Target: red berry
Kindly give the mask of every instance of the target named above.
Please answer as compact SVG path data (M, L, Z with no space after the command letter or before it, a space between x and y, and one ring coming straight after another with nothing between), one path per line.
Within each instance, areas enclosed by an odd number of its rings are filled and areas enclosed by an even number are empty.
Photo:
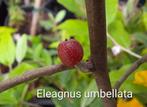
M83 49L80 43L74 39L69 39L71 40L64 41L59 44L58 49L58 55L60 59L65 66L72 67L77 64L82 60L83 56Z

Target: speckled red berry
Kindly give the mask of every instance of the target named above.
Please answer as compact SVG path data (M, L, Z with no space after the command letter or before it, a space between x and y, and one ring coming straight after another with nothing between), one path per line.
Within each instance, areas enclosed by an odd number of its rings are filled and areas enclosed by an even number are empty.
M64 41L59 44L58 49L58 55L60 59L65 66L72 67L77 64L82 60L83 56L83 49L80 43L74 39L71 39Z

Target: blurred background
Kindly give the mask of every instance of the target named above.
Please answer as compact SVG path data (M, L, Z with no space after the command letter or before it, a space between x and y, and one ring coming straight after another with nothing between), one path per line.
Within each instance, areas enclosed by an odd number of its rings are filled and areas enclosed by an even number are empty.
M0 81L18 76L29 70L45 66L48 66L61 63L57 55L57 51L56 49L59 43L64 40L70 38L70 36L74 36L82 45L84 49L84 56L83 60L86 61L90 56L87 19L85 5L84 0L0 0ZM108 38L107 42L108 52L108 68L112 84L114 84L131 65L131 64L142 56L147 54L147 5L146 0L106 0L106 8L107 30L107 34ZM58 73L52 76L48 76L39 78L23 84L19 85L0 94L0 107L71 107L102 107L101 99L97 98L88 98L82 97L79 99L65 98L60 101L56 98L48 99L36 99L36 89L43 88L49 91L80 91L83 93L87 91L96 91L97 89L95 82L92 75L88 73L82 72L76 69L73 70L68 70L64 72ZM145 63L136 70L125 82L122 86L120 90L125 90L133 92L133 98L131 99L121 98L123 99L118 99L118 107L147 107L147 64Z

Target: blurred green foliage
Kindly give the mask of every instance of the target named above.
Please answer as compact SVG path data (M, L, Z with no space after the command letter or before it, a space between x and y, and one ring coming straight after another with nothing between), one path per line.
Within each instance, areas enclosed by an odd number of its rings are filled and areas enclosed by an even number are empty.
M75 15L77 17L74 19L68 19L64 21L63 20L66 14L66 10L61 10L54 16L50 11L48 14L49 20L40 20L40 26L46 30L48 34L41 34L34 36L29 35L25 34L20 34L16 40L14 32L15 33L17 29L15 29L8 27L0 27L0 64L9 67L9 73L0 75L0 81L17 76L22 74L28 70L34 69L43 66L49 66L49 65L61 63L57 55L57 51L56 49L60 41L62 41L73 36L81 43L84 49L84 56L83 60L89 59L90 55L90 50L88 32L88 26L86 18L86 12L85 7L84 0L56 0ZM132 17L128 19L123 15L132 15L135 11L132 10L132 8L124 6L120 11L117 0L106 0L106 9L107 29L107 33L117 42L119 46L139 55L143 55L147 54L147 4L142 8L132 7L141 10L136 11L142 11L142 13L138 15L138 13ZM50 91L57 91L61 90L66 91L81 91L82 93L88 91L96 91L97 89L95 82L92 75L87 73L80 72L75 69L73 70L69 70L54 75L50 77L47 76L33 81L33 83L29 82L17 86L0 94L0 107L28 107L22 102L26 102L36 95L36 88L45 88ZM117 45L108 37L108 65L110 74L111 83L114 84L124 73L137 58L128 53L127 53L122 50L116 55L112 52L112 48ZM61 101L57 99L51 99L57 107L68 107L72 105L72 107L102 107L101 100L98 98L94 98L88 99L84 97L78 99L70 99L66 98ZM133 73L124 83L121 88L121 90L129 90L133 92L133 95L142 101L143 104L147 104L147 100L140 94L147 94L147 87L133 83L134 77ZM16 12L21 7L15 7L15 8L10 5L10 18L11 22L17 23L17 22L21 24L21 21L24 20L23 13L21 10ZM145 63L135 72L139 72L143 70L147 70L147 65ZM38 86L31 88L32 84L36 85L37 83ZM17 21L17 17L16 13L21 15L19 16ZM126 11L127 9L132 11ZM39 80L39 83L35 82ZM11 20L16 19L13 21Z
M12 38L12 35L11 35L15 30L11 28L4 27L0 27L0 62L5 65L10 66L13 64L15 57L15 45Z

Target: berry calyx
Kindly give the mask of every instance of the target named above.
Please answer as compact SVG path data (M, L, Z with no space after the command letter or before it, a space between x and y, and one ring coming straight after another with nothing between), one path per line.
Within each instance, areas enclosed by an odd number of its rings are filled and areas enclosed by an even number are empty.
M61 42L58 47L58 55L60 59L65 66L72 67L79 63L81 61L83 57L83 49L81 45L77 40L73 39L69 39L69 40Z

